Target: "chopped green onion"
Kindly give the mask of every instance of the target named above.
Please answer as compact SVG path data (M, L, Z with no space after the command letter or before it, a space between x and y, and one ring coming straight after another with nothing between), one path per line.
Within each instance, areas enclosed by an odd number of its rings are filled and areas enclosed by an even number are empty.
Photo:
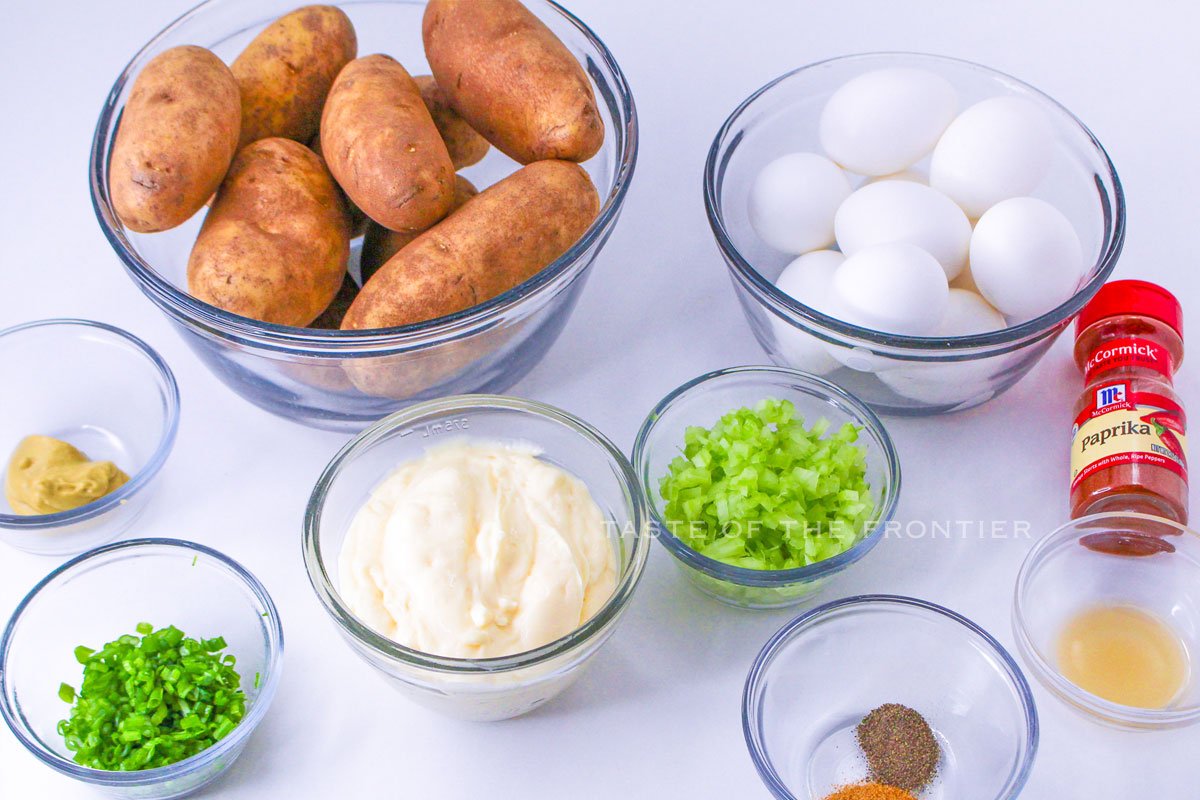
M669 464L669 473L661 479L660 492L666 503L664 515L671 533L697 552L726 564L754 569L791 569L824 560L847 550L861 537L875 510L866 476L866 449L855 444L860 430L848 422L829 435L830 421L821 418L808 429L790 401L767 398L752 408L744 407L725 414L712 429L693 426L685 430L683 451Z
M69 685L61 684L58 695L64 702L73 703L69 718L59 722L57 727L76 763L97 769L122 771L146 769L167 765L194 756L229 734L245 715L245 699L232 655L219 653L227 646L222 636L200 641L171 626L156 631L148 622L136 625L139 636L125 635L96 650L82 646L75 649L75 657L83 666L83 681L78 693Z

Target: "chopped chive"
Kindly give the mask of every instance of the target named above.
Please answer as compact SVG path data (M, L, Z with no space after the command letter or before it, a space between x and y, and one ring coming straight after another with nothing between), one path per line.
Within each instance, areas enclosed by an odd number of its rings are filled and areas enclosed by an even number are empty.
M194 556L192 562L192 566L195 566L197 562L198 556Z
M255 689L259 688L260 682L260 677L261 677L260 673L256 672L253 685Z
M244 717L246 703L233 655L220 653L227 645L222 636L198 641L172 626L155 631L148 622L136 625L139 636L125 635L97 650L82 646L75 649L75 657L84 667L80 691L62 683L57 694L65 702L73 703L69 718L58 723L57 729L76 763L96 769L130 771L164 766L193 756L228 735Z

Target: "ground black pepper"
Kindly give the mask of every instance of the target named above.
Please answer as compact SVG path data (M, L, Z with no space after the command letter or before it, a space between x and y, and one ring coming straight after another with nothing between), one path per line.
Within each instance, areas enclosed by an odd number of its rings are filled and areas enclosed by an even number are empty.
M873 780L896 787L908 792L916 792L928 785L935 775L940 754L940 747L928 723L917 711L899 704L889 703L880 706L869 713L856 727L856 738L866 758L870 775Z

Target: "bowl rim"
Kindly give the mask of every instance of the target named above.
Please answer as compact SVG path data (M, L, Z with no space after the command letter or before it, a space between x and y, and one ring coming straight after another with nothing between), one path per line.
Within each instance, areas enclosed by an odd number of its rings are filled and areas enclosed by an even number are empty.
M205 0L173 21L136 52L116 79L104 103L94 131L89 158L89 183L93 209L104 235L139 288L156 303L188 323L197 325L210 334L256 347L290 353L335 355L345 357L377 355L380 349L413 348L464 337L488 325L527 298L551 287L576 264L586 266L587 252L605 241L623 206L635 167L639 148L638 117L630 87L613 54L589 27L554 0L539 0L581 33L599 60L612 73L617 127L607 134L619 136L620 148L611 188L595 220L572 246L533 276L488 301L452 314L414 324L361 331L322 330L280 325L255 320L228 312L196 299L164 278L132 247L113 210L106 180L109 150L104 143L118 113L117 102L135 63L166 37L221 0ZM412 0L397 0L396 5L416 5ZM620 126L622 115L629 121Z
M1108 701L1081 688L1066 678L1034 642L1030 632L1024 597L1033 576L1044 564L1046 558L1085 534L1082 528L1082 523L1121 519L1141 520L1175 528L1181 537L1172 543L1187 541L1200 553L1200 533L1186 525L1164 518L1139 512L1109 511L1071 519L1037 541L1023 560L1014 585L1012 611L1012 625L1018 651L1041 683L1063 702L1093 719L1123 728L1140 730L1177 728L1200 721L1200 699L1190 704L1166 709L1145 709ZM1112 555L1113 559L1129 557Z
M994 800L1009 800L1018 796L1027 782L1037 753L1040 735L1040 726L1037 708L1030 686L1019 665L998 640L980 626L961 614L933 602L908 596L885 594L866 594L847 597L832 601L810 610L787 622L769 639L756 656L747 675L742 694L742 724L744 737L752 761L761 779L777 800L802 800L789 790L775 769L772 759L768 755L759 724L761 693L758 689L762 680L782 646L789 643L820 619L850 606L860 606L872 610L890 606L902 606L956 623L968 634L983 642L1002 667L1009 684L1018 696L1025 719L1025 744L1023 759Z
M14 610L0 638L0 715L18 740L38 759L61 773L85 782L113 787L130 787L154 785L178 778L205 764L210 763L240 748L265 716L274 696L280 679L284 646L283 631L278 610L263 584L239 563L223 553L199 543L172 538L148 537L117 542L92 549L65 562L43 578L27 593ZM7 667L17 626L26 609L42 591L67 572L96 569L86 562L116 552L144 550L178 550L193 554L194 559L203 556L217 561L231 578L239 580L265 609L268 661L260 681L256 698L232 732L206 749L186 759L156 768L133 771L103 770L82 766L46 747L25 723L24 715L9 706L10 687Z
M854 395L831 381L810 373L785 367L765 365L743 365L715 370L689 380L664 396L647 415L635 437L633 459L646 504L652 519L656 538L673 556L688 566L718 579L742 586L761 588L776 588L836 573L863 558L880 540L894 514L901 488L902 476L899 457L889 433L879 416ZM652 495L655 480L648 474L649 464L648 439L664 414L676 400L715 381L738 376L771 376L787 378L795 387L828 401L848 414L873 439L883 455L887 484L872 528L848 549L832 557L800 567L780 570L761 570L730 565L701 554L674 535L660 513Z
M409 406L374 423L344 445L334 456L316 481L305 511L302 538L303 557L309 581L320 602L340 631L371 651L413 666L442 673L465 674L493 674L517 670L545 663L586 643L616 620L627 605L643 575L650 549L649 516L632 466L622 452L600 431L569 413L545 403L500 395L469 394L449 396ZM536 648L511 655L476 659L435 655L404 646L378 633L358 618L343 602L321 554L320 531L325 497L340 473L343 464L397 429L434 414L481 411L489 408L540 416L567 428L605 455L617 474L629 504L633 540L629 562L622 571L611 595L595 614L572 632Z
M157 374L160 389L164 395L166 408L162 427L155 449L144 465L120 488L96 500L76 508L49 514L27 515L0 513L0 529L31 531L60 527L92 519L119 508L153 479L161 469L173 447L178 430L180 406L179 390L173 372L157 352L140 338L120 328L101 322L75 318L52 318L21 323L0 330L0 339L42 327L79 327L97 330L122 339L145 357Z
M775 315L793 324L794 317L849 338L872 344L918 351L957 351L1023 344L1038 339L1066 325L1091 298L1112 273L1123 248L1126 232L1126 207L1122 183L1106 150L1088 127L1063 105L1032 85L1001 71L965 59L912 51L876 51L823 59L790 71L761 86L739 104L720 127L710 147L704 168L703 187L705 210L716 241L732 276ZM1112 186L1112 204L1104 190L1100 193L1107 243L1093 267L1093 276L1069 298L1053 309L1030 320L996 331L957 337L922 337L885 333L844 322L797 301L778 289L761 275L737 249L726 227L717 185L718 175L722 180L731 151L721 151L742 114L763 95L777 85L802 73L832 64L891 59L915 59L983 72L1053 108L1075 123L1100 157Z

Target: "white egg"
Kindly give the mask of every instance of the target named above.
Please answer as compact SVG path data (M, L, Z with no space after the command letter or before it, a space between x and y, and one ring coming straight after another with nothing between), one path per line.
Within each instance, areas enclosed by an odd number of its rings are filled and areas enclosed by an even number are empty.
M971 218L978 218L997 202L1031 193L1045 177L1052 158L1055 142L1053 128L1045 113L1032 101L1016 96L1003 96L988 99L971 106L955 119L943 133L934 150L930 166L930 185L956 201Z
M876 331L915 336L928 336L933 334L945 314L949 291L945 274L937 260L916 245L905 243L891 243L868 247L846 258L836 270L830 283L828 301L832 316L855 325Z
M775 282L776 287L797 301L821 313L829 313L826 301L829 284L835 271L845 258L840 252L820 249L798 257L787 266ZM779 356L791 367L817 374L826 374L839 366L820 340L783 319L771 315L771 323L779 349Z
M897 394L932 405L954 405L990 395L993 390L989 378L1003 368L1002 357L950 362L936 364L917 364L877 372L879 379ZM934 335L940 337L954 337L981 334L1003 329L1007 325L1004 317L983 298L974 292L952 287L949 291L946 312Z
M1022 197L1002 201L985 213L976 224L970 246L971 273L982 295L1002 313L1021 320L1028 320L1047 312L1069 299L1078 287L1084 271L1082 246L1074 228L1068 219L1050 203L1036 198Z
M822 147L833 160L851 172L871 176L881 176L903 170L919 161L932 151L942 133L953 120L958 108L957 92L948 81L935 73L918 68L886 68L864 73L843 84L826 102L819 121L819 134Z
M867 183L875 183L887 181L906 181L919 184L928 185L928 176L917 169L907 169L872 178Z
M834 243L833 219L837 209L853 190L845 173L829 159L813 153L793 153L776 159L765 166L757 175L750 192L748 204L750 224L762 240L771 247L786 253L799 254L828 247Z
M839 208L835 218L835 233L838 246L847 257L873 245L902 242L916 245L937 259L950 281L962 271L967 259L972 231L970 222L962 210L945 195L927 186L910 181L897 179L868 183L851 194Z
M962 337L992 332L1003 329L1007 326L1004 316L981 296L975 292L959 288L951 288L948 295L947 310L934 335L938 337Z

